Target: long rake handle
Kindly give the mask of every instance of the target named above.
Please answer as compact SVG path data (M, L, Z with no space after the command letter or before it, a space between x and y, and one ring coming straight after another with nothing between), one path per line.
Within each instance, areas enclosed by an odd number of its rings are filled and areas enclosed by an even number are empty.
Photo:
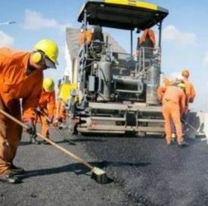
M87 167L92 170L94 167L90 164L84 160L68 150L67 150L54 142L51 140L45 137L39 133L36 132L36 135L52 145L56 148L60 150L72 158L78 161ZM16 123L23 127L23 128L28 129L28 126L17 119L6 112L0 109L0 113L7 117L8 118L12 120Z

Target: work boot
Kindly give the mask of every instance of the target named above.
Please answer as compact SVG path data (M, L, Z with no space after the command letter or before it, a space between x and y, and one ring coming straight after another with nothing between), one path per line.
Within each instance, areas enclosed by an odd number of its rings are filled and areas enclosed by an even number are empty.
M21 183L21 179L20 179L16 176L14 175L12 171L10 173L2 175L0 175L0 182L6 183L13 184Z
M172 140L171 142L167 142L167 146L172 146L173 144Z
M182 143L178 143L178 146L182 148L183 147L187 147L189 144L185 141L180 142Z
M20 175L25 173L25 170L23 168L15 166L14 164L11 164L10 169L11 167L12 174L16 175Z

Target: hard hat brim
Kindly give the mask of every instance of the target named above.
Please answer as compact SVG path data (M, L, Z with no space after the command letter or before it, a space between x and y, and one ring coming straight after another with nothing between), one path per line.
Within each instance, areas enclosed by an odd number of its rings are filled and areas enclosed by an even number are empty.
M45 58L45 63L47 67L48 68L52 68L56 69L56 64L48 58Z

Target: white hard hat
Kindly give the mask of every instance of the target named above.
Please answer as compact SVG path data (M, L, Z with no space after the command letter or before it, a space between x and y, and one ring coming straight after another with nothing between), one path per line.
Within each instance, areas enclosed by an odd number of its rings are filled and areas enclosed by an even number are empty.
M176 80L182 81L184 79L182 75L180 74L178 74L176 78Z

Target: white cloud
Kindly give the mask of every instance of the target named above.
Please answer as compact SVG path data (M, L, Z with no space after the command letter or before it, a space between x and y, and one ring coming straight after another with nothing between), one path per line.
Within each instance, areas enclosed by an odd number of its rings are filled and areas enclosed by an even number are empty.
M12 46L12 45L14 42L14 38L5 33L6 32L0 31L0 47L8 47Z
M54 19L47 18L42 15L41 13L34 11L28 10L28 8L25 12L24 27L25 29L32 30L49 29L56 29L62 31L64 31L67 26L70 26L67 24L62 24L58 22Z
M187 32L183 32L179 30L174 26L172 25L170 25L165 28L164 27L163 34L163 39L169 41L171 41L180 45L195 45L197 41L197 38L195 33Z

